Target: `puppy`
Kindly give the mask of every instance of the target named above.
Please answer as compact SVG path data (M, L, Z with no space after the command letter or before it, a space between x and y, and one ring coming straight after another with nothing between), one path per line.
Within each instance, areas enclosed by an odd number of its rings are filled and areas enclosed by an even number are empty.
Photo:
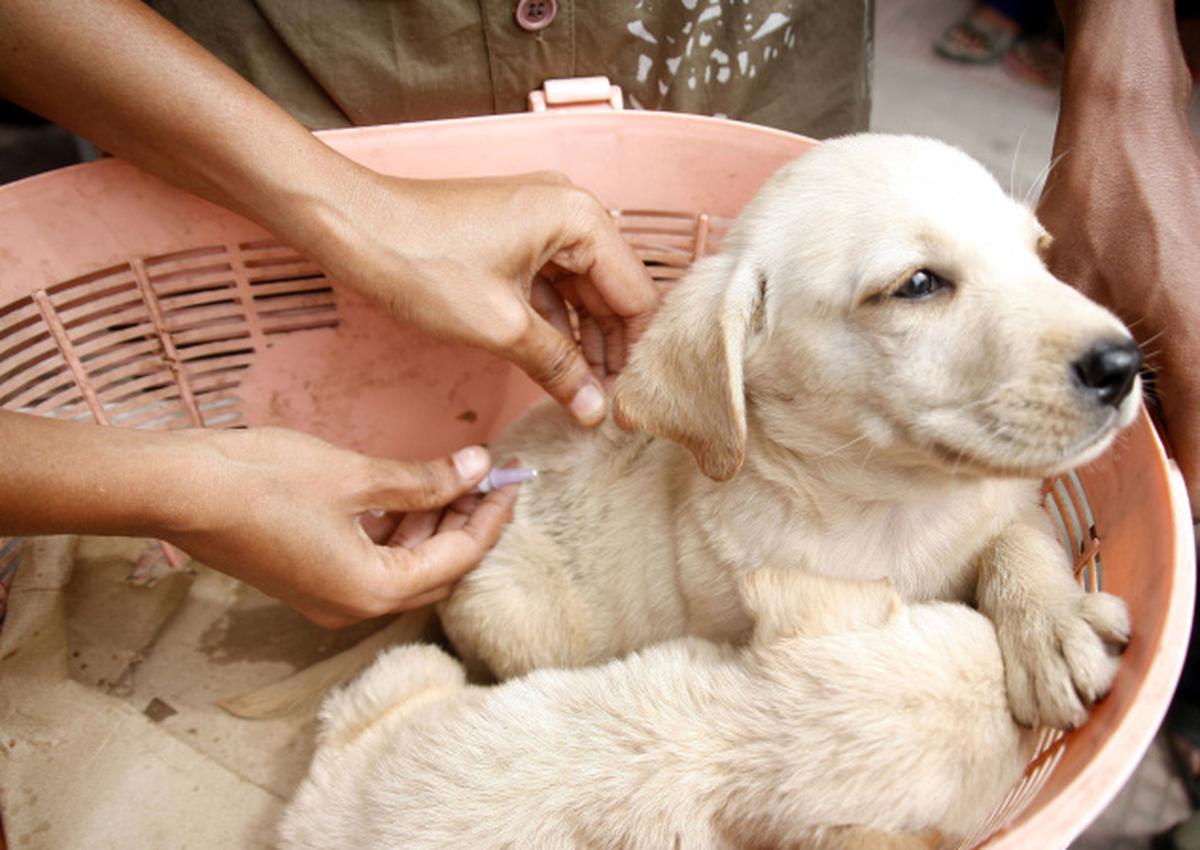
M737 579L750 565L772 562L816 564L829 575L858 579L890 578L904 599L973 601L996 624L1014 714L1022 723L1072 727L1085 720L1087 705L1109 689L1118 664L1105 643L1123 645L1130 629L1124 603L1108 594L1082 592L1039 504L1038 480L1095 459L1136 415L1140 402L1140 352L1117 318L1050 275L1040 258L1050 239L1028 208L1011 200L980 165L956 149L928 139L863 134L825 143L776 174L742 213L717 255L699 261L669 295L616 384L616 407L625 419L649 433L626 433L611 423L586 432L550 404L533 411L494 448L541 473L523 488L513 521L494 550L439 609L444 629L466 662L505 678L543 666L586 666L683 634L734 642L747 640L752 621L737 592Z
M541 671L492 689L467 685L460 665L434 646L404 646L389 651L355 683L331 696L322 709L322 734L310 773L285 814L280 833L282 848L627 848L803 848L821 850L939 847L939 835L961 838L977 827L1023 770L1035 738L1013 721L1005 698L1003 664L993 628L986 618L959 603L904 605L887 581L856 582L767 567L740 579L740 600L755 623L752 642L738 650L691 637L669 642L597 668Z

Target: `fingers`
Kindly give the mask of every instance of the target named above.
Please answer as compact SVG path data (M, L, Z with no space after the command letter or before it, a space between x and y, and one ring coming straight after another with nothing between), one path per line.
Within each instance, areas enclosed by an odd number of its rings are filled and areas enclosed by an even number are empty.
M627 349L625 327L628 320L616 315L593 284L585 278L577 276L569 276L556 281L554 285L562 295L564 300L574 305L580 316L580 339L586 357L598 376L603 377L621 372L627 359ZM590 336L590 340L583 336L586 327Z
M470 495L463 497L451 504L443 514L437 526L436 533L442 533L462 529L467 523L482 500L479 496Z
M415 511L405 514L388 541L388 545L411 549L428 539L436 532L440 517L440 512L435 509L425 511Z
M598 317L597 321L603 334L605 345L605 367L606 373L612 375L620 372L626 364L628 348L624 328L624 321L612 317Z
M384 509L392 511L418 511L442 507L464 493L481 480L490 468L491 462L487 450L477 445L459 450L449 457L427 462L405 462L368 458L370 484L359 497L358 510Z
M446 584L410 598L397 610L412 610L429 606L445 600L449 597L453 590L454 584Z
M603 380L607 375L606 350L606 342L600 326L595 317L584 315L579 318L579 343L584 357L592 371L597 377Z
M473 495L466 495L456 500L442 512L434 511L413 512L405 516L389 541L389 545L412 549L429 539L434 535L464 529L484 497ZM409 610L434 604L448 598L456 583L452 581L420 591L404 600L399 610Z
M460 497L453 502L443 511L433 510L406 513L387 540L388 545L412 549L430 538L436 533L460 529L466 524L483 497L469 494Z
M371 513L365 513L358 516L359 523L370 540L375 543L383 543L391 537L397 526L397 518L391 514L376 515Z
M544 318L565 337L569 339L574 337L568 310L563 298L555 289L553 285L542 277L534 279L530 295L530 303L536 312Z
M344 540L333 559L323 560L316 573L324 577L319 583L296 594L279 596L322 628L338 628L390 612L423 607L447 598L458 578L477 564L498 539L515 503L517 487L509 486L483 497L469 494L457 498L443 510L412 511L403 516L385 546L367 544L365 551ZM375 554L374 570L367 568Z
M455 519L445 532L441 530L411 548L378 548L387 569L395 577L402 591L397 595L404 600L414 599L439 587L453 583L476 565L499 538L511 515L517 496L517 487L505 487L488 495L460 526Z
M523 335L507 353L514 362L554 398L566 407L580 424L587 426L598 424L606 414L607 404L603 391L589 369L588 363L571 338L562 334L548 321L533 312Z
M659 304L659 289L606 210L591 196L585 195L583 214L575 218L565 235L565 249L553 255L552 262L574 275L566 283L574 292L566 299L580 306L599 323L605 345L605 368L608 373L618 373L624 365L628 349L638 337Z
M568 270L587 277L613 313L626 318L653 312L658 302L658 293L649 275L606 211L592 198L577 221L578 231L568 234L565 250L553 256L554 261Z

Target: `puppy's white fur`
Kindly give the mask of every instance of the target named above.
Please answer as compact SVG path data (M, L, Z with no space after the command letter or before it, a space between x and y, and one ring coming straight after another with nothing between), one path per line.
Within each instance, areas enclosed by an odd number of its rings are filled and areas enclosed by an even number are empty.
M391 650L360 679L328 700L322 712L323 732L310 775L289 807L281 829L283 848L429 848L719 848L784 847L834 850L931 847L937 833L961 837L977 826L1020 774L1031 750L1033 734L1015 725L1005 701L1003 664L992 625L963 604L929 603L906 607L887 582L851 582L788 570L764 569L741 580L742 602L756 622L753 640L740 650L692 638L666 643L603 666L579 670L543 670L493 689L467 685L461 666L434 646L407 646Z
M832 575L858 579L890 578L906 600L974 600L997 624L1014 712L1022 722L1070 726L1083 722L1087 702L1108 691L1118 663L1104 644L1128 639L1124 604L1109 595L1088 597L1077 587L1038 500L1038 479L1098 456L1138 411L1140 385L1118 407L1097 403L1072 380L1071 362L1096 341L1130 339L1118 319L1051 276L1038 256L1048 237L1029 210L1009 199L982 167L961 152L932 140L867 135L828 142L780 171L745 209L718 255L702 260L669 295L617 384L617 406L629 420L659 437L623 432L611 423L586 432L549 404L525 417L494 449L540 471L539 479L523 486L514 519L499 544L440 609L444 628L465 660L507 678L543 666L576 666L599 662L682 634L732 642L747 638L751 622L736 592L736 578L759 563L811 563ZM919 268L938 273L951 287L925 300L897 299L890 294Z

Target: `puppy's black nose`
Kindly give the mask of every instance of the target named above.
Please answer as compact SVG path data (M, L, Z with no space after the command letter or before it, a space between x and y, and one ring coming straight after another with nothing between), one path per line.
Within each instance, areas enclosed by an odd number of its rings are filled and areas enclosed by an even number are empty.
M1094 344L1072 363L1072 369L1076 380L1087 393L1102 403L1118 406L1128 395L1142 362L1142 352L1133 340L1114 341L1110 340Z

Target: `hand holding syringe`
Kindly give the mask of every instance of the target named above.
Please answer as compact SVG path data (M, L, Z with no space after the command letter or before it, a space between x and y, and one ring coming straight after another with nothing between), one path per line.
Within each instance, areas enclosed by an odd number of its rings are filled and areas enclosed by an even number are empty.
M538 473L536 469L520 467L493 467L485 477L469 492L472 494L483 495L505 486L525 483L537 477ZM376 518L386 515L386 511L382 509L374 509L368 512Z

